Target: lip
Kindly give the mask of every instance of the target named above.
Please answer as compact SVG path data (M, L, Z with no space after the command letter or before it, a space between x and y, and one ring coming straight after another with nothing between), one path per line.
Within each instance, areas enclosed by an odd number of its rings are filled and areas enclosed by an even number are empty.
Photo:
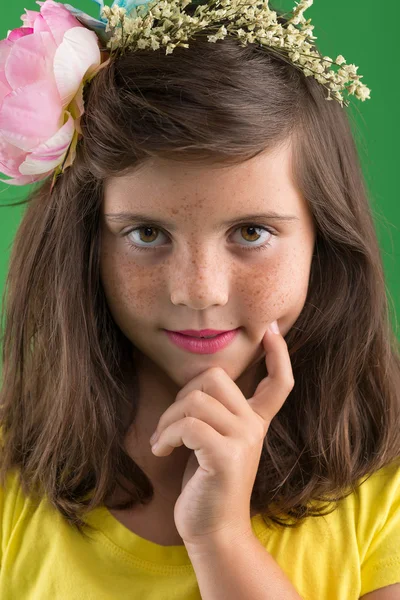
M218 335L223 333L227 333L233 330L219 330L209 329L205 329L203 330L183 330L175 331L172 333L177 333L193 337L210 336Z
M239 328L222 333L211 339L201 339L198 337L184 335L180 333L167 330L165 331L170 341L179 347L192 353L201 354L213 354L227 347L234 339L239 332Z

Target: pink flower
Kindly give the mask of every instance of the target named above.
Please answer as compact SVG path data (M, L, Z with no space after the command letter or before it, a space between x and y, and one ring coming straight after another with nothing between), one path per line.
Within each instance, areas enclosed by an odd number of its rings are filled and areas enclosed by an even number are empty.
M21 16L24 26L8 32L7 38L0 41L0 171L13 179L0 181L14 185L25 185L44 179L63 163L70 147L70 151L64 169L71 165L75 157L78 136L81 132L79 124L84 111L83 90L85 81L91 78L101 64L101 56L98 37L79 22L63 5L52 0L36 3L41 6L40 12L25 10L26 14Z

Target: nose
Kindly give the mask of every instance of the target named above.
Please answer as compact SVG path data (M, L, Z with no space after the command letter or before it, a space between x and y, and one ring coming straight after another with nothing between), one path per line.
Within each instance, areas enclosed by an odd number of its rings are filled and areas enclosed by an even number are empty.
M169 280L171 302L175 305L184 305L195 310L203 310L211 306L218 305L224 306L227 303L229 295L229 276L227 275L224 262L218 259L218 254L210 248L205 251L190 252L174 261L168 282Z

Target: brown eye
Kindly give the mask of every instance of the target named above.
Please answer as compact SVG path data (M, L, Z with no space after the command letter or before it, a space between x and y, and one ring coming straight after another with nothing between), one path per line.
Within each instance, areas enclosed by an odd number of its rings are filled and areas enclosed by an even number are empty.
M267 250L271 243L272 237L279 235L267 226L259 226L252 224L247 224L236 228L235 232L240 232L242 241L244 240L248 242L248 245L238 242L242 250L247 251L256 251ZM125 233L124 236L129 247L134 251L148 251L157 250L163 245L150 245L159 237L158 233L161 231L159 228L146 225L141 225ZM263 244L256 244L252 242L258 242L262 236L259 232L267 233L269 236ZM133 238L134 234L139 236L135 239ZM143 243L141 246L139 242Z
M160 230L156 227L145 225L143 225L132 229L124 234L124 238L126 241L129 247L136 251L140 251L157 250L159 246L155 245L151 245L159 236ZM142 245L139 243L142 242Z
M240 228L241 233L243 236L247 236L249 237L245 240L251 242L258 241L261 236L255 232L258 228L253 226L244 226Z
M236 229L238 234L239 232L241 238L238 242L242 250L247 251L256 251L267 250L271 243L273 236L278 235L273 230L265 226L258 226L254 224L245 224ZM267 234L267 238L263 237L262 234ZM247 241L247 244L243 244L243 240ZM260 239L263 243L260 243Z
M144 236L143 237L140 233L139 239L140 237L140 241L147 242L153 242L155 237L154 232L157 230L153 227L145 226L147 227L141 227L135 230L140 232L142 231L144 232ZM154 233L152 235L151 231L152 232Z

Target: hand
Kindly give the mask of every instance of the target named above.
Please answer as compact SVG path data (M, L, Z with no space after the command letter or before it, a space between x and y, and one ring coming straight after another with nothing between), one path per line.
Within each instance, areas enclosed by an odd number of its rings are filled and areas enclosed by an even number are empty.
M174 448L184 445L194 451L189 458L182 481L182 492L174 506L174 517L177 530L186 545L192 547L222 540L230 542L239 538L252 535L250 512L250 500L265 438L271 421L280 409L295 384L286 342L282 335L273 333L267 329L262 341L266 354L265 358L268 374L257 386L254 396L247 400L234 382L222 368L216 367L209 368L186 384L177 395L175 401L161 416L156 431L159 435L157 448L152 451L158 456L166 456L171 454Z

